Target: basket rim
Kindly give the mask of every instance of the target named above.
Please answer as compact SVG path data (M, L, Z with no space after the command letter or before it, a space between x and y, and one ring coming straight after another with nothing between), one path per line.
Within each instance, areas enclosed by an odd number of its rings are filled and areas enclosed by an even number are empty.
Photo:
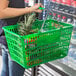
M63 22L59 22L60 24L67 25L66 27L58 28L52 30L49 30L44 32L40 32L40 31L36 33L33 33L34 34L24 35L24 36L22 36L18 34L8 30L5 28L12 27L12 26L18 26L18 23L15 24L15 25L4 26L4 27L1 28L6 32L10 33L18 37L25 37L25 36L29 36L29 35L36 35L36 34L39 34L42 33L43 34L43 33L49 33L49 32L52 32L57 30L60 30L60 29L72 28L73 26L72 24L68 24ZM46 21L50 21L51 20L51 21L58 22L57 20L53 20L54 19L46 20ZM40 22L40 21L43 21L43 20L36 20ZM69 26L68 26L69 25Z

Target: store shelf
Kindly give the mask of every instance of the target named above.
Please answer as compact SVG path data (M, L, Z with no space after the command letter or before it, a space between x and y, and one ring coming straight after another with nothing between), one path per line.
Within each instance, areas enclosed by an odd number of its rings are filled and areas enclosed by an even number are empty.
M61 13L68 15L75 17L76 17L76 15L70 14L63 11L55 10L57 9L51 9L54 11Z
M60 70L64 72L68 75L71 76L76 76L76 70L75 70L72 68L58 61L52 61L54 62L49 62L50 65L54 66L53 68L53 70L55 66L56 68L58 69L60 69L56 71L59 71ZM64 76L66 76L65 74ZM47 63L47 65L48 65L48 64Z
M71 41L70 41L72 45L76 46L76 39L71 39Z
M42 64L37 68L37 75L34 76L64 76L65 75L65 76L69 76L68 75L62 72L62 73L59 73L53 69L51 67L53 66L49 65L49 63L47 63L47 65L46 64ZM25 69L25 73L24 73L24 76L32 76L32 69L30 70L29 69ZM50 67L47 66L49 65ZM63 74L62 74L63 73Z
M71 7L76 8L76 7L64 4L56 2L52 2L51 0L52 3L61 4L61 5Z
M54 61L52 62L46 63L47 66L52 69L58 73L62 74L60 75L63 76L76 76L76 70L74 68L75 64L73 64L74 62L73 63L69 57L69 65L65 60L67 59L63 58L63 62L58 61ZM74 20L76 19L76 7L67 5L65 4L58 3L56 2L52 2L52 0L50 1L50 5L52 6L48 7L50 9L55 13L57 14L55 15L57 15L60 14L62 19L62 16L66 16L67 19L65 20L70 19L72 19L72 24L74 24ZM76 46L76 40L71 40L71 44ZM75 25L73 31L76 30L76 26ZM46 8L47 10L47 5L46 4ZM56 7L57 5L57 9ZM75 61L74 59L73 61ZM61 9L60 10L60 8L61 8ZM72 9L72 10L71 11L71 9ZM62 12L62 10L63 10L63 11ZM46 11L46 13L47 13L47 12ZM70 17L71 17L72 18L70 18ZM68 21L66 21L66 22L67 22ZM71 64L73 65L70 65ZM57 16L56 16L56 17L57 17Z

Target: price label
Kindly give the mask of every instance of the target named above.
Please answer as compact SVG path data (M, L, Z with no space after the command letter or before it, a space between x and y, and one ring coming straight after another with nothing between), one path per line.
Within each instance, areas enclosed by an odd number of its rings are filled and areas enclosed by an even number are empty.
M27 5L31 6L34 6L34 0L29 0L29 4Z

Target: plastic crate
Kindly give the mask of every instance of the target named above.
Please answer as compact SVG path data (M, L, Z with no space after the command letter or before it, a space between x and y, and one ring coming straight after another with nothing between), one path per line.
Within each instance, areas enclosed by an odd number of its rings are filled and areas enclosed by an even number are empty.
M19 35L17 30L19 25L18 24L16 25L7 26L3 27L5 34L9 50L10 55L12 59L13 60L15 61L22 66L27 69L41 64L44 63L58 59L65 57L68 53L68 50L70 42L72 30L73 26L71 24L61 23L62 22L58 23L61 25L57 27L56 26L52 26L52 23L56 23L57 24L58 22L54 20L48 20L44 23L48 23L48 28L47 26L48 31L44 32L40 32L36 33L23 36L21 36ZM43 21L36 21L34 24L33 28L37 28L38 27L40 29L42 25Z

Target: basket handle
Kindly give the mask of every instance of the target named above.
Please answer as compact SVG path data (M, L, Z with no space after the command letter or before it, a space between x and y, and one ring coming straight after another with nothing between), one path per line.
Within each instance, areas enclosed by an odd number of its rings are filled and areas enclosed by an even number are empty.
M48 9L44 9L47 11L46 17L45 17L41 27L40 31L42 31L45 23L47 19L49 11L50 13L51 11L53 15L53 11ZM56 20L57 25L61 28L63 27L61 26L59 21Z

